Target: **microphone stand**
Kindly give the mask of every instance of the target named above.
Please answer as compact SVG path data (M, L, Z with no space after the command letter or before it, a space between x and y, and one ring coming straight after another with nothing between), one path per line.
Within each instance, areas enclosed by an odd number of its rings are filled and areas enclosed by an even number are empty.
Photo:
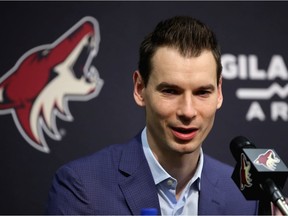
M278 199L275 204L280 210L281 211L283 215L288 215L288 206L286 202L285 203L285 199Z
M268 194L270 199L279 209L283 215L288 215L288 205L286 202L284 197L279 188L275 185L274 181L270 179L266 179L264 183L260 185L263 190ZM266 201L263 201L263 209L267 209L265 208L266 204L268 206ZM270 212L271 214L271 209ZM260 203L259 204L260 206Z

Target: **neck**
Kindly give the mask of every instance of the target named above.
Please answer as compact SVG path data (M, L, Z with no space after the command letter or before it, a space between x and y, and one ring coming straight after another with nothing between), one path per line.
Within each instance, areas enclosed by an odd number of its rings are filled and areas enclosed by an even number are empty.
M196 171L197 168L200 155L200 149L196 151L189 154L180 155L180 154L175 156L175 154L171 155L166 154L166 155L160 154L162 155L157 155L154 153L155 156L158 161L161 165L166 171L168 173L174 178L177 180L176 197L178 199L182 191L190 180L194 175Z

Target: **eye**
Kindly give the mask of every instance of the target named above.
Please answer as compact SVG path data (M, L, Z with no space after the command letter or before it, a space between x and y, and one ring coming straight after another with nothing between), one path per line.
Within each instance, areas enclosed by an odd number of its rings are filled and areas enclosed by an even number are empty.
M50 53L50 49L45 49L41 51L42 52L38 54L42 57L46 56Z
M161 92L165 94L174 95L178 95L179 93L179 91L175 89L169 88L164 88L166 89L162 89Z
M160 93L165 96L169 96L178 95L182 93L184 91L176 85L168 83L162 82L164 83L160 83L156 88L156 90Z
M205 98L209 97L215 90L215 87L212 85L208 85L206 86L202 86L194 90L196 91L192 92L194 93L194 95Z
M206 90L200 90L198 93L198 95L203 95L210 94L210 91Z
M201 89L201 90L196 91L195 95L202 97L209 97L212 93L212 91L210 90Z

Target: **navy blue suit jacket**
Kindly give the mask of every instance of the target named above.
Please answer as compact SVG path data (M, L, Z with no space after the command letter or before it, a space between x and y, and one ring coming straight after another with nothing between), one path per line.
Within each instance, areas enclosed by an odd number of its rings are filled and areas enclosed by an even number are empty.
M56 173L49 193L49 197L46 214L79 214L102 215L139 215L142 208L154 207L160 210L156 187L142 148L140 136L138 136L126 144L120 144L112 145L94 154L69 163L61 167ZM246 201L242 194L231 179L232 168L204 154L204 164L201 179L201 190L200 192L198 213L202 215L206 214L213 215L235 214L240 215L253 215L257 214L257 203L254 201Z

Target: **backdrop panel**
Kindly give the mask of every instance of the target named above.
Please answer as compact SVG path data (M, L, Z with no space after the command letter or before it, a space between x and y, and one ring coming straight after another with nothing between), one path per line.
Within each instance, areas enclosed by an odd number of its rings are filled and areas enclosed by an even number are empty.
M161 20L176 15L189 15L198 18L210 26L216 33L222 49L224 105L217 115L214 128L203 146L205 152L234 166L235 162L229 150L229 144L232 138L239 135L247 136L260 148L274 148L282 159L288 164L287 154L288 90L288 58L287 39L288 35L287 20L288 2L109 2L89 2L0 2L1 33L0 38L0 138L1 142L0 159L1 176L0 181L0 214L42 214L53 174L59 166L69 161L91 153L113 143L125 142L141 130L145 126L144 111L135 104L132 93L132 74L137 67L139 45L145 35ZM90 59L97 49L91 47L86 54L72 58L78 68L75 73L53 67L58 63L66 60L79 41L73 45L67 42L72 34L79 35L80 39L85 37L77 29L84 26L87 32L95 30L95 37L99 44L99 50L94 59ZM90 86L82 86L77 82L85 74L93 80L95 89L91 91ZM56 74L64 80L54 85L50 85ZM288 194L287 183L284 192ZM84 65L87 59L92 61Z

